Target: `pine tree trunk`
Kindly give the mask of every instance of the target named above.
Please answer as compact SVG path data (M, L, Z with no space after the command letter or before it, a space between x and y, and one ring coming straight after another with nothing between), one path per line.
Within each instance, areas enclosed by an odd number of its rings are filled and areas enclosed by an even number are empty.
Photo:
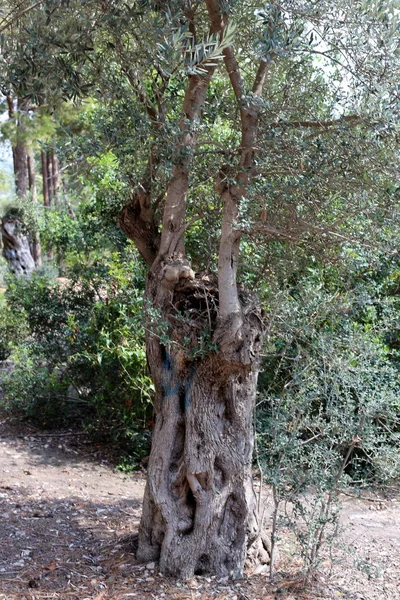
M49 183L47 165L47 153L42 150L41 153L42 176L43 201L45 207L50 207L49 187Z
M53 165L51 153L49 151L47 152L46 153L46 162L47 178L48 200L48 206L52 205L54 199L53 188Z
M51 171L49 174L48 166L50 161L48 152L41 150L41 162L42 180L42 184L43 202L45 207L48 208L51 206L52 195L51 194ZM51 245L48 245L46 251L48 260L53 260L53 251Z
M29 184L29 188L31 195L32 202L36 204L37 202L36 170L35 167L34 155L32 149L29 148L27 158L28 174ZM32 246L31 250L32 256L37 267L41 265L41 250L40 237L39 233L36 229L32 234Z
M27 156L28 179L29 185L29 189L31 193L32 202L36 203L37 201L36 173L35 165L34 156L32 149L29 149Z
M210 325L215 329L217 314L217 292L203 280L183 281L174 290L165 285L160 270L158 277L150 276L149 295L160 316L162 328L168 323L169 344L161 344L158 336L149 334L147 342L148 361L156 389L155 421L137 555L139 560L159 560L162 573L185 578L202 573L214 573L220 576L241 576L249 552L258 561L268 562L268 555L260 538L254 491L252 485L253 417L258 369L258 358L262 337L262 326L258 311L248 304L244 309L243 336L223 350L216 336L204 349L200 342ZM191 336L190 347L186 349L184 339ZM154 329L154 322L148 326Z
M60 183L59 170L59 165L58 158L54 149L53 149L51 153L52 175L52 181L53 197L55 202L57 202L59 194Z
M24 142L17 141L13 149L14 176L15 176L16 193L19 198L24 198L29 190L28 175L27 152L26 146Z
M23 120L21 117L21 112L26 110L26 104L22 101L18 100L17 104L18 106L17 130L16 141L13 147L13 152L14 172L16 188L16 193L19 198L24 198L29 190L29 185L27 149L25 137L26 128ZM14 119L14 112L9 104L9 117Z

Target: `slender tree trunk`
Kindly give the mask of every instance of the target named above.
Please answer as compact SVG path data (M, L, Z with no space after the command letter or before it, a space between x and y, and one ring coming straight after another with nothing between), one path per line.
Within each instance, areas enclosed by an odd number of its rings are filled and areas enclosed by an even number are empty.
M46 153L47 174L48 196L49 206L52 205L54 199L53 180L53 163L51 153L52 152L48 151Z
M52 199L51 188L52 177L51 176L51 171L49 174L49 162L51 165L51 160L49 161L49 152L42 150L41 153L41 162L42 182L43 202L45 208L50 208ZM53 257L53 251L50 245L47 248L47 256L50 261Z
M45 207L50 207L49 186L49 179L47 167L47 156L46 152L42 150L41 153L42 178L43 201Z
M28 163L28 155L25 134L25 127L21 113L22 111L26 110L26 104L18 99L17 135L15 143L13 147L13 153L14 171L16 186L16 193L19 198L24 198L28 192L29 186ZM14 118L14 112L11 117Z
M56 154L54 147L51 153L52 175L52 186L54 202L57 202L59 195L60 187L59 164L58 158Z
M26 195L28 188L28 177L27 154L25 142L23 136L24 128L19 117L16 124L17 126L16 138L12 146L15 187L16 193L18 197L23 197ZM7 95L8 116L10 120L15 119L15 115L14 100L11 95ZM20 101L17 101L18 108L22 109Z
M32 149L29 149L27 157L28 171L29 187L31 195L31 199L33 203L37 204L38 199L37 198L36 173L35 163L34 156ZM41 250L40 237L39 233L36 229L32 234L32 256L34 260L36 267L41 266Z
M37 204L37 197L36 174L36 170L35 166L34 155L32 149L29 149L27 156L28 175L29 187L31 194L32 201Z
M26 144L21 141L17 141L13 149L13 156L14 172L16 189L16 193L19 198L24 198L27 193L29 188L28 175L27 152Z

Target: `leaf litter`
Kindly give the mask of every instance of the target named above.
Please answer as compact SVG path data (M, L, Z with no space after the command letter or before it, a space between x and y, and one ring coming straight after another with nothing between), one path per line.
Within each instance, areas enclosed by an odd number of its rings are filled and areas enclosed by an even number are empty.
M0 422L0 600L121 600L125 599L150 600L315 600L325 598L356 600L396 600L400 598L400 534L398 526L400 519L400 506L398 502L381 500L372 511L366 502L345 498L346 539L351 545L351 552L338 553L333 562L328 557L319 582L308 590L303 588L290 535L282 534L281 559L276 580L271 584L265 572L234 581L198 576L184 582L162 577L156 563L141 564L136 561L134 551L134 536L138 529L145 478L143 473L128 475L117 473L102 450L92 445L85 434L70 431L47 434L3 418Z

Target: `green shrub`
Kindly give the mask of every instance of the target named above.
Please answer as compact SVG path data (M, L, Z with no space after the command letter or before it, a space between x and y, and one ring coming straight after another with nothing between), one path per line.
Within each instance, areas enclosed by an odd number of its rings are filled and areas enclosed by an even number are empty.
M325 446L325 441L342 456L354 438L360 437L346 471L357 477L377 477L380 481L400 476L391 460L383 469L382 456L386 444L388 449L397 445L400 433L400 387L397 363L393 358L393 352L386 342L388 333L394 330L398 317L397 307L386 299L373 298L353 292L349 293L329 292L311 279L296 287L296 291L282 292L278 297L260 379L259 420L261 431L267 430L267 436L276 434L278 423L284 418L289 421L281 424L286 431L295 432L301 443L305 442L308 449L304 462L310 465L320 445ZM391 452L384 452L388 459Z
M296 286L280 293L270 311L270 328L260 380L257 414L257 439L258 457L265 480L272 486L275 507L272 546L276 542L279 525L293 528L302 555L306 577L311 577L318 566L323 548L331 543L337 531L339 494L347 486L365 487L373 485L391 485L400 478L398 447L400 440L400 393L399 375L393 353L386 343L388 332L393 331L398 319L398 309L388 298L366 293L365 287L351 290L328 289L324 281L314 276L298 282ZM288 505L284 520L278 518L282 505Z
M36 272L30 279L16 278L10 281L6 293L7 304L15 310L25 313L31 339L30 344L35 347L37 353L43 356L49 364L54 366L61 362L65 362L72 349L67 339L68 324L69 316L73 314L77 321L87 322L95 299L96 292L88 282L71 280L61 285L47 276Z
M30 420L47 427L71 424L83 426L99 439L113 443L120 453L130 456L136 461L149 451L149 425L153 387L147 371L141 313L144 279L138 258L129 249L124 255L114 254L104 264L82 269L75 265L68 278L58 283L36 273L31 280L13 280L7 291L7 303L25 314L29 334L14 355L14 370L4 383L7 406L22 411Z
M19 346L13 353L13 370L4 376L3 383L5 394L5 408L12 412L17 411L30 421L41 427L60 427L72 425L79 416L79 410L74 411L68 403L68 384L58 371L47 366L43 357L39 357L31 346L28 344Z
M24 340L28 332L28 328L26 320L26 316L25 311L17 307L12 308L1 299L0 306L0 361L5 360L10 356L13 346Z

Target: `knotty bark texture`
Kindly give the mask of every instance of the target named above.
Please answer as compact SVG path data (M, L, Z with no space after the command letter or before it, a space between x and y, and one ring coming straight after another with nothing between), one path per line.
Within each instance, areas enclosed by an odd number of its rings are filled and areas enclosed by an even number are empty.
M254 491L252 485L253 413L258 371L258 360L263 334L261 314L253 298L243 294L241 298L241 324L238 330L236 319L225 323L219 319L218 288L207 278L192 279L193 273L185 260L174 258L150 274L147 292L149 329L147 344L147 356L156 391L155 422L137 556L139 560L159 560L161 572L183 578L202 573L215 573L221 576L241 576L247 555L256 561L268 562L268 555L260 535ZM157 333L157 325L171 341L162 343Z
M17 218L11 217L3 217L1 223L1 230L3 246L3 255L7 261L10 271L14 274L20 276L29 276L35 268L35 263L31 253L29 242L21 223Z
M263 331L262 315L256 299L237 287L237 270L241 235L238 220L241 199L245 196L254 161L259 101L266 74L266 62L260 64L251 94L247 95L232 48L225 45L223 52L225 67L237 100L241 143L237 153L238 163L227 168L215 185L223 207L217 276L195 276L185 255L186 205L197 135L209 84L216 68L215 62L203 65L201 72L189 75L180 121L180 133L172 176L165 193L161 223L155 223L152 186L157 154L151 151L147 168L130 201L120 215L119 224L133 241L150 269L147 282L145 308L147 358L156 393L154 410L155 420L142 517L139 532L137 558L144 561L158 560L163 573L183 578L202 573L236 577L242 575L246 560L266 563L269 559L266 540L260 529L252 481L253 415ZM210 33L222 39L228 22L220 0L206 0ZM149 105L142 86L133 85L136 97L148 114L153 128L162 122L162 115ZM186 16L194 44L196 38L195 11L188 10Z
M2 239L2 253L7 262L9 270L14 274L18 275L29 276L35 267L35 261L33 257L28 236L19 218L10 213L2 218L0 231ZM11 95L7 95L8 115L10 120L16 119L16 136L12 148L16 195L22 200L31 189L35 200L33 156L27 147L25 136L26 128L20 114L27 110L26 102L17 101L18 113L15 115L14 100ZM35 233L34 245L36 241L35 251L40 262L40 243Z

